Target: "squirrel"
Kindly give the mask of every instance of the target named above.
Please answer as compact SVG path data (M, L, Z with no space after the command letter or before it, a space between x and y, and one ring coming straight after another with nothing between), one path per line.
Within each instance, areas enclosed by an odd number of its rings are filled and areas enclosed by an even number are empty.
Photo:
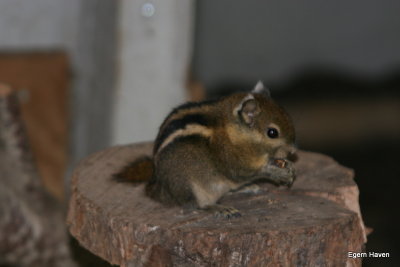
M252 182L261 179L266 179L276 184L291 186L295 179L295 172L293 163L287 159L295 153L295 131L291 119L284 109L278 105L271 99L269 90L259 81L250 93L236 93L218 100L212 100L200 102L189 102L175 108L165 119L161 125L154 144L153 157L143 157L125 167L113 177L120 181L147 182L145 189L147 196L166 205L177 205L184 206L189 205L212 212L216 215L228 218L241 216L240 211L234 208L218 204L219 199L231 191L259 192L259 187Z

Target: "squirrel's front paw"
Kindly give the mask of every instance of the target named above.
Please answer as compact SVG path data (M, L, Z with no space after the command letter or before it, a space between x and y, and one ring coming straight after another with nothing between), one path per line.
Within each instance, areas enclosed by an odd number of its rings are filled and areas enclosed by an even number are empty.
M295 173L294 164L291 162L285 159L272 159L265 168L264 171L269 179L274 182L280 185L285 185L289 187L292 185L295 179Z

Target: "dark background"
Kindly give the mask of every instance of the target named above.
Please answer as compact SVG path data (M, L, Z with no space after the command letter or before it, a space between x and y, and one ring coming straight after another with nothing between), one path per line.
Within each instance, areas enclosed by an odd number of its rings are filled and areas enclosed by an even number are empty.
M272 90L272 96L290 112L297 128L297 141L300 149L315 151L330 155L340 163L355 170L355 180L359 186L361 211L366 225L374 230L368 237L366 252L390 252L390 259L365 258L362 266L400 266L399 249L398 206L400 178L399 164L400 138L400 27L400 3L395 1L337 1L331 2L309 1L216 1L206 0L197 2L196 38L193 63L195 75L207 89L207 96L212 97L236 91L251 89L260 78Z

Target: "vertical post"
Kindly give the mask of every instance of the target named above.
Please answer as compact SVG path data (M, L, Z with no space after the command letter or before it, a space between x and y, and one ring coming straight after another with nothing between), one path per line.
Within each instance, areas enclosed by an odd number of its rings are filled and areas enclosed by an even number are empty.
M84 1L79 1L78 9L80 13L77 19L79 26L77 30L77 41L71 52L74 75L73 80L73 88L71 96L71 114L72 118L71 123L72 128L71 135L71 159L69 171L65 179L67 200L68 199L70 187L70 177L71 167L77 164L79 160L93 152L111 145L111 130L112 110L115 80L115 57L117 48L116 43L116 32L117 10L119 5L119 1L87 0Z
M88 0L80 1L79 11L80 12L76 46L72 52L73 66L75 72L71 111L73 119L72 124L73 129L72 134L72 165L82 158L93 152L111 145L111 131L112 109L115 80L115 57L117 48L116 43L116 28L118 1Z
M192 32L194 9L194 0L123 0L120 4L120 9L118 29L120 39L118 60L117 89L115 102L113 135L112 139L113 143L128 143L154 139L158 128L166 114L174 106L184 100L185 96L184 86L188 64L192 48Z

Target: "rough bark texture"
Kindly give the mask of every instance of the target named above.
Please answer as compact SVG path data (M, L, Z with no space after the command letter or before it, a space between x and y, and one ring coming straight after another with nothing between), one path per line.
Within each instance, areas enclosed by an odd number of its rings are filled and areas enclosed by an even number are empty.
M56 196L59 200L63 200L64 192L64 177L67 163L68 115L68 87L71 76L67 57L66 53L54 51L48 52L43 51L37 52L20 51L11 53L0 53L0 81L8 84L18 93L19 103L18 108L21 112L21 116L27 133L27 139L31 151L34 156L34 162L40 177L41 183L52 195Z
M117 183L110 176L128 162L143 154L149 155L152 147L151 142L133 145L113 147L95 154L80 163L73 174L73 191L69 209L68 222L72 234L90 251L113 264L124 266L361 266L361 260L348 258L348 251L362 252L366 241L364 227L358 205L358 189L353 180L353 171L341 166L329 157L315 153L299 151L296 166L298 177L291 189L279 188L266 184L261 185L264 192L255 195L235 193L223 198L222 203L231 205L241 210L242 217L229 220L218 218L203 211L180 208L166 208L146 197L143 192L143 185L135 186Z
M0 263L15 264L19 266L40 267L51 266L68 267L75 266L68 249L68 240L61 207L45 190L40 181L28 144L26 135L21 120L16 96L10 88L0 84L0 211Z

